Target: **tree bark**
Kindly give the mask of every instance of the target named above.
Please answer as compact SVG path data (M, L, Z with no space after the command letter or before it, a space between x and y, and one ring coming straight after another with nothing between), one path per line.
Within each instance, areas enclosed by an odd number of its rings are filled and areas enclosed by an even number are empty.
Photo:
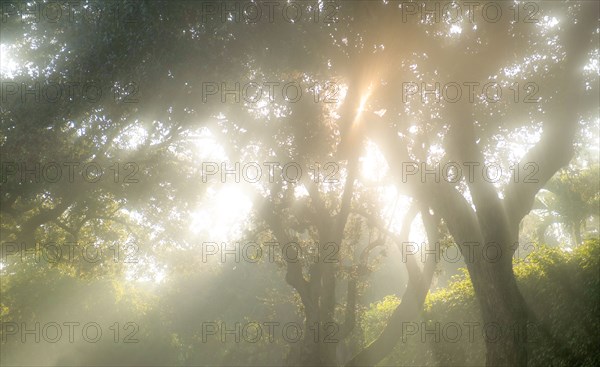
M409 272L409 281L400 303L393 312L381 334L370 344L347 363L345 367L374 366L391 353L402 336L403 324L409 322L416 322L420 314L433 277L435 266L435 257L429 256L422 272L418 268L414 259L411 254L407 259L406 267ZM435 222L426 210L421 210L422 215L426 230L430 249L434 247L439 238ZM403 223L398 245L401 246L402 242L407 242L411 224L417 212L411 208Z
M512 253L505 252L499 257L491 256L486 259L481 258L468 269L480 307L483 323L480 328L482 332L486 348L486 366L527 366L527 335L526 330L528 318L524 300L518 288L512 267ZM492 246L484 246L482 250L485 258L486 252L490 255L496 250L490 250Z

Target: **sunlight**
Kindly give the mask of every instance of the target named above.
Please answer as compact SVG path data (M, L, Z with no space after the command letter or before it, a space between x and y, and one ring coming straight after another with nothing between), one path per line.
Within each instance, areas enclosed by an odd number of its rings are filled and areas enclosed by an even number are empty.
M368 181L378 182L382 180L389 171L389 167L381 151L378 146L369 140L367 140L364 155L359 158L361 165L361 176Z
M574 0L485 2L431 1L177 1L96 1L6 0L0 8L0 365L19 366L414 366L599 365L600 351L595 345L598 280L600 241L600 118L598 104L600 65L599 1ZM527 322L530 304L553 325L543 336Z
M509 159L512 161L520 161L535 144L541 139L542 130L540 126L537 130L529 131L523 129L513 136L507 143L509 150L510 154Z
M136 123L132 125L119 136L115 140L115 144L121 149L134 150L141 146L145 142L148 137L148 132L136 119Z
M299 185L294 188L294 195L296 199L297 199L310 196L309 195L309 193L304 185Z
M222 161L226 159L226 155L224 150L222 146L218 143L216 139L209 129L204 127L204 128L199 129L197 133L193 134L188 134L189 138L195 140L195 151L197 158L202 159L213 159L217 160Z
M367 101L370 93L368 91L367 94L366 94L362 97L357 111L359 115L363 112Z
M12 57L11 52L11 47L4 44L0 44L0 55L1 53L0 62L0 76L10 79L14 77L19 68L19 63Z
M159 284L163 283L166 279L167 275L166 270L158 265L156 261L151 260L147 259L139 259L139 262L134 264L130 264L125 272L125 279L128 281L143 283ZM143 268L143 272L139 272L142 270Z
M388 185L383 188L380 193L380 201L382 205L383 220L390 231L396 234L401 234L402 223L411 205L411 199L403 195L398 196L396 188L392 185ZM420 215L417 215L411 226L411 228L408 241L417 243L417 244L420 249L422 243L427 241L427 238Z
M550 28L554 28L555 26L559 24L559 20L555 17L545 16L543 18L543 22L538 23L538 25L543 27L547 29Z
M244 192L238 188L230 185L223 188L217 191L211 188L207 190L207 200L203 204L192 216L189 230L194 234L206 233L215 241L227 241L232 240L239 236L243 229L244 220L247 218L252 206L252 202Z
M598 49L597 49L593 51L591 56L587 63L584 67L584 71L593 73L597 75L600 75L600 69L599 62L598 57L599 59L599 53Z
M354 123L358 122L362 114L365 110L366 104L368 100L372 93L372 82L367 89L366 93L362 96L357 110L357 114L355 118Z
M458 25L452 25L450 29L450 34L461 34L462 32L462 27L461 27Z

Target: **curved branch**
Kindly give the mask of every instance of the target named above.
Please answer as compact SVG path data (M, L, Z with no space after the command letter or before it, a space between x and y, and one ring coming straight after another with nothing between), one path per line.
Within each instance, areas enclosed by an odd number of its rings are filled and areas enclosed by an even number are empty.
M392 352L394 348L402 336L402 324L417 319L422 307L432 279L435 267L435 260L429 257L424 269L423 273L421 273L415 263L409 281L407 288L402 297L402 301L393 312L381 334L370 344L347 363L346 367L369 366L375 365ZM438 240L437 229L425 206L421 210L427 232L429 243L430 250ZM404 220L401 239L407 240L410 232L410 227L418 211L415 205L412 206ZM407 261L407 269L410 268Z

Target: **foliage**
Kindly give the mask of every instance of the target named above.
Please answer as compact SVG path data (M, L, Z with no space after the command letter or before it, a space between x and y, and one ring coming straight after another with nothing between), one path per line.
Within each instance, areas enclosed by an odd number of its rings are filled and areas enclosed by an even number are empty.
M529 319L531 324L528 329L529 363L533 366L597 366L600 360L597 346L600 341L597 331L600 326L599 300L600 294L600 239L589 239L571 252L552 247L542 246L531 253L524 259L516 260L514 269L519 285L529 307L538 320ZM379 365L386 366L477 366L485 364L485 349L478 305L475 299L470 279L465 273L455 277L447 287L430 294L427 299L421 329L436 330L435 324L439 322L439 342L435 342L435 332L425 336L421 331L406 337L405 341L397 346L393 354ZM363 320L367 342L371 341L382 328L390 314L401 301L395 296L388 296L379 302L370 305ZM462 336L455 342L455 334L450 323L456 323L461 326ZM469 326L464 323L478 323L471 330L475 331L473 341L468 336Z
M336 22L262 22L203 20L206 2L174 1L137 1L101 2L85 0L76 3L73 21L31 22L31 15L2 14L0 42L20 66L2 80L25 88L52 83L99 83L103 95L93 102L82 97L35 101L3 94L0 109L0 161L27 165L73 162L83 165L95 162L105 169L103 181L59 181L10 178L0 180L0 274L2 278L0 322L21 323L96 319L106 328L114 321L139 323L140 343L65 344L52 350L48 344L25 345L13 339L2 351L2 363L71 365L280 364L294 343L223 343L218 340L202 341L202 322L305 321L308 311L325 306L314 315L339 322L372 300L364 295L384 282L397 289L407 280L401 277L367 278L385 258L374 253L359 265L360 252L383 233L381 221L393 190L417 200L427 199L452 213L444 219L468 219L468 209L462 212L443 199L446 191L428 188L425 195L416 195L424 186L404 183L399 173L402 161L432 162L497 160L505 167L520 161L544 130L533 157L540 156L541 184L570 159L571 135L580 125L591 126L597 113L598 87L593 69L579 70L593 55L597 31L590 38L575 35L591 12L583 2L545 2L538 24L512 21L466 23L462 26L416 17L409 22L397 22L403 8L395 1L322 2L308 4L309 12L335 5ZM218 206L224 217L236 214L231 201L210 206L209 201L227 188L216 175L208 179L203 161L227 164L255 162L296 162L306 171L317 162L333 164L338 172L333 183L305 174L301 182L266 182L237 184L234 188L252 200L252 212L238 225L251 228L241 236L230 227L215 236L210 222ZM598 165L592 171L567 172L550 182L546 208L552 222L562 223L577 232L598 206ZM495 104L479 92L475 101L456 104L425 101L417 95L404 102L404 81L424 86L453 80L483 84L490 81L523 92L523 81L543 86L542 103L512 103L510 97ZM298 269L278 257L274 263L230 264L202 261L203 242L241 239L295 241L304 247ZM566 305L549 309L558 317L550 332L578 325L568 343L574 356L561 359L589 362L590 343L580 342L579 331L594 339L595 321L581 318L598 285L581 274L586 287L569 285L539 295L571 293L584 299L582 306ZM210 102L203 100L205 83L299 83L305 98L293 104L279 93L274 100L234 103L212 94ZM579 261L551 249L535 265L518 267L515 272L536 285L526 297L552 286L557 278L590 272L598 266L582 252ZM108 256L93 264L80 253L56 262L8 254L8 243L29 246L73 242L108 254L116 248L134 249L137 262L127 263ZM426 323L478 316L467 276L428 298ZM482 363L483 344L455 351L443 344L429 345L412 340L384 363ZM382 153L389 166L377 181L351 171L353 160L358 161L367 140ZM493 202L476 196L490 190L495 201L511 179L503 176L496 188L483 182L484 191L469 186L466 179L444 186L465 204ZM390 296L363 315L364 339L371 342L385 323L381 315L388 314L400 300ZM339 263L321 267L312 265L306 244L333 241L339 248ZM313 102L317 90L329 92L332 85L337 103ZM126 181L126 172L112 176L114 164L136 170L135 181ZM491 207L476 212L489 214L489 224L499 215ZM356 280L356 306L349 301L352 280ZM353 335L356 345L344 354L356 354L363 338ZM41 0L22 4L42 6L57 2ZM549 21L560 14L565 17L557 28ZM533 354L535 361L546 362L544 353ZM118 5L120 20L110 16ZM580 103L576 109L564 109L574 101ZM566 311L575 312L572 325ZM462 132L473 130L471 141ZM573 263L567 272L560 266Z

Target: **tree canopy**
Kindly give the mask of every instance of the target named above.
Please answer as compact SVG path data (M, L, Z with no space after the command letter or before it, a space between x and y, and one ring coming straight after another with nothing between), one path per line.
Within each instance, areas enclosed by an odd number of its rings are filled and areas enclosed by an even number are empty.
M3 365L240 365L339 366L408 365L597 365L599 204L599 4L591 1L420 2L416 1L67 1L2 1L0 25L1 68L0 97L0 330Z

